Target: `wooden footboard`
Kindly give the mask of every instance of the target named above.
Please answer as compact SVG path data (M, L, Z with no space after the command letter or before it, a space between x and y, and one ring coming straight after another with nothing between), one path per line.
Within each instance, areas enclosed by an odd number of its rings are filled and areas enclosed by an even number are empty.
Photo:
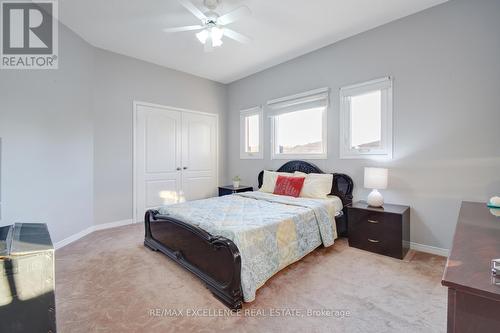
M185 268L200 278L218 299L231 309L241 309L242 305L241 274L241 260L240 253L236 245L229 239L219 236L213 236L202 229L170 217L159 215L158 211L148 210L145 215L145 236L144 245L156 251L160 251Z

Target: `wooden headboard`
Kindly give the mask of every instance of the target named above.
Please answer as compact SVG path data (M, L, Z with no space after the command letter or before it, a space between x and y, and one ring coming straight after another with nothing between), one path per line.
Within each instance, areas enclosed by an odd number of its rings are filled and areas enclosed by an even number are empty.
M352 199L353 183L352 178L345 174L333 173L333 179L331 193L329 194L337 196L342 200L344 207L352 204ZM297 171L309 174L310 173L315 173L324 174L324 172L315 165L308 162L298 160L294 160L286 163L279 168L276 172L282 172L293 173ZM264 171L261 171L258 176L258 187L261 188L263 181L263 177Z

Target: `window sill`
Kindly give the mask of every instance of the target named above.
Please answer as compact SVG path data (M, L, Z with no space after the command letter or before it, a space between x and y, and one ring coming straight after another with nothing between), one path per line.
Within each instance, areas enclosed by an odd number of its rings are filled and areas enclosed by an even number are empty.
M344 153L346 154L340 154L340 159L361 159L382 160L391 160L392 158L392 154L388 153L374 154L348 153Z
M263 159L263 154L254 155L240 154L240 159L253 159L257 160L259 159Z

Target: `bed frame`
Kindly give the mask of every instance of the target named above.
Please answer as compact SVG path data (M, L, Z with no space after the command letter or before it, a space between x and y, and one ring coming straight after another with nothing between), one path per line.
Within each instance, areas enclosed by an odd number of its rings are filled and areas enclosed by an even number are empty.
M166 216L161 216L157 210L148 210L145 214L145 236L144 245L152 250L161 252L200 278L214 295L227 306L233 310L241 309L243 301L241 285L241 260L240 253L236 245L229 239L219 236L214 236L202 229L185 222ZM343 213L336 217L337 230L340 236L345 236L347 232L347 206L352 205L353 180L347 175L334 173L331 194L339 197L342 201L344 206ZM302 161L289 161L276 171L292 173L296 171L307 173L323 173L318 167L310 163ZM262 170L258 176L259 189L262 185L263 177Z

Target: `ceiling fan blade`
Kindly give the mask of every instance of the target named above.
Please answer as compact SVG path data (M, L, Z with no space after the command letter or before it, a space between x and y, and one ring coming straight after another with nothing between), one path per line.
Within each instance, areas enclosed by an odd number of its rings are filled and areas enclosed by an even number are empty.
M212 52L213 50L213 45L212 40L209 36L205 42L204 47L204 52Z
M242 6L224 15L220 16L217 20L217 24L222 25L226 25L235 21L243 17L251 14L251 12L249 8L245 6Z
M248 43L252 40L250 38L243 35L233 30L226 28L224 28L224 35L241 43Z
M168 33L175 32L190 31L195 30L199 30L204 28L204 26L200 25L193 25L191 26L186 26L167 28L163 29L163 31Z
M189 11L199 19L203 21L206 21L207 18L205 14L194 5L191 1L187 0L178 0L178 2L182 5Z

